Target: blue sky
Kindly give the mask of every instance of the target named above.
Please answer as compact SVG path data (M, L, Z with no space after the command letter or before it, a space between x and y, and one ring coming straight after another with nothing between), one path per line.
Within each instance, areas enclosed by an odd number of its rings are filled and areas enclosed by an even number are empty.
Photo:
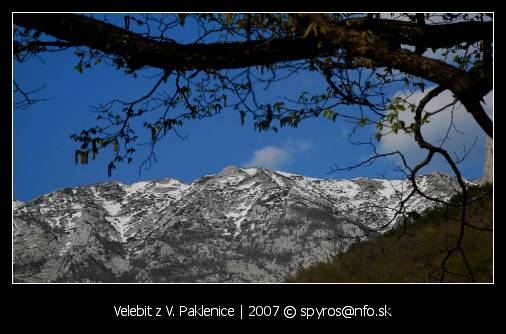
M375 177L384 172L395 178L393 161L385 159L369 167L365 167L346 172L328 174L330 165L348 166L370 156L369 148L352 145L345 140L351 126L339 120L335 123L323 118L305 120L295 129L285 127L278 132L255 132L251 120L241 127L239 114L231 109L211 118L189 122L179 131L188 138L181 139L174 135L167 136L157 147L157 162L139 175L138 170L141 163L147 155L146 148L138 147L132 164L119 164L112 177L107 177L107 164L110 158L110 154L99 154L97 159L84 166L74 164L74 152L77 146L68 136L95 125L96 114L91 113L90 107L115 98L132 99L145 95L154 82L143 78L133 79L109 66L95 66L81 74L74 69L77 62L71 51L42 56L42 61L35 58L24 64L14 63L14 79L28 91L47 85L38 95L51 100L36 104L27 109L13 111L13 194L15 199L26 201L60 188L114 180L126 183L171 177L187 182L204 175L217 173L227 166L259 166L320 178L351 178L359 176ZM476 146L461 167L466 178L475 179L481 176L484 135L462 110L455 110L465 135L453 135L449 148L456 151L461 150L464 144L469 147L476 138ZM319 90L324 87L320 77L307 73L284 81L261 93L260 98L272 98L278 95L297 96L303 90ZM386 150L399 147L409 153L409 157L415 161L422 156L416 146L410 143L408 138L399 137L387 139L381 148ZM439 170L449 171L443 162L437 160L432 168L423 171ZM392 95L400 93L393 90Z

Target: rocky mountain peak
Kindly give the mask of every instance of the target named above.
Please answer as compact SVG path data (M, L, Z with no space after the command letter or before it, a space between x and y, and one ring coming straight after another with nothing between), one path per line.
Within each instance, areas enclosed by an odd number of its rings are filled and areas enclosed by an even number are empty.
M45 282L67 281L74 282L97 281L106 282L277 282L304 266L326 259L346 249L356 240L370 238L389 229L399 221L394 210L411 185L409 181L359 178L349 180L319 179L261 168L244 168L229 166L217 174L201 177L188 184L171 178L138 182L130 185L114 182L62 189L20 205L13 202L14 256L14 272L16 281ZM444 174L430 174L417 179L420 188L432 196L443 199L451 196L456 180ZM420 211L434 204L424 198L415 196L408 203L408 211Z

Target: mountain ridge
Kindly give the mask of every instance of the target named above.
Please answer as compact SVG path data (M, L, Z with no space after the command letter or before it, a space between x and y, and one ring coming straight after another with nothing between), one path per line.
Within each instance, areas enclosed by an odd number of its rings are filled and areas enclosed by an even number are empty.
M319 179L261 168L245 168L229 166L218 173L197 178L190 184L171 178L138 182L128 185L116 181L56 190L13 209L14 279L21 282L119 282L277 282L298 269L341 252L362 235L373 237L384 224L391 220L398 224L393 208L409 187L408 181L358 178L352 180L340 179ZM439 173L418 177L420 188L436 197L448 198L457 181L444 174ZM419 211L433 204L418 196L408 203L409 209Z

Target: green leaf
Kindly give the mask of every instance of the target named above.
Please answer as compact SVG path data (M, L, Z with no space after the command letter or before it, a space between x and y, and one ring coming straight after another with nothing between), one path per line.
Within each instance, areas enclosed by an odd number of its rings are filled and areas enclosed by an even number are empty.
M418 123L415 122L411 124L410 127L414 132L415 130L415 132L419 130L419 126Z
M310 31L315 31L316 25L317 24L313 22L311 23L310 23L305 32L303 36L303 38L309 37L307 36L312 32Z
M226 14L226 23L230 25L233 21L233 14L228 13L230 14Z
M359 119L358 125L363 128L367 123L368 122L368 118L364 117L363 117Z
M119 152L119 143L117 139L114 139L113 144L114 148L114 152L117 152L115 153Z
M83 72L82 62L79 62L74 68L80 73L82 74Z
M393 123L391 127L392 130L396 135L398 132L401 128L401 127L400 123L395 122L397 123Z
M337 114L330 109L326 109L323 113L323 116L326 118L330 119L335 120L334 116Z

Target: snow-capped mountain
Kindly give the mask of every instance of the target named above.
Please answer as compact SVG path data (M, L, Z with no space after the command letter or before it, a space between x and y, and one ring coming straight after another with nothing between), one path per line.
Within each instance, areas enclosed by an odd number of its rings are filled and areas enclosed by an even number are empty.
M402 219L395 214L400 202L412 189L409 181L358 178L351 180L317 179L260 168L244 168L228 167L218 174L202 177L189 184L172 179L143 182L127 185L115 182L61 189L26 203L13 203L13 241L14 281L19 282L279 282L302 267L327 259L348 248L350 244L360 238L370 238L389 229ZM443 174L436 173L420 177L416 180L419 188L432 197L446 198L452 195L456 186L455 179ZM416 195L407 204L407 211L421 211L435 203ZM382 229L390 221L394 222Z
M12 203L13 210L15 210L24 204L22 201L17 200L13 200L13 205Z

